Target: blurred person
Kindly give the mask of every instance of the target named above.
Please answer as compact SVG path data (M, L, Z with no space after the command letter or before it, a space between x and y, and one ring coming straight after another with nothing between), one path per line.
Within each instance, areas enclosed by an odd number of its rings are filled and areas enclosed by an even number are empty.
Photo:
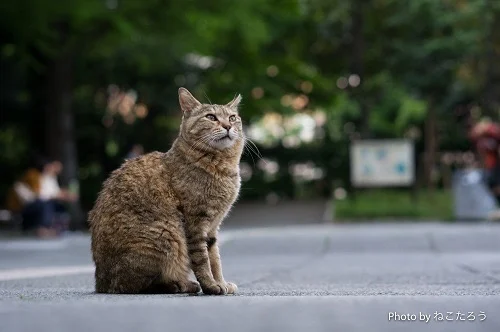
M56 160L50 160L46 161L43 161L40 169L42 170L41 179L41 190L40 195L41 199L50 201L61 202L73 202L78 198L76 194L66 189L61 188L58 181L58 177L61 173L63 169L63 166L61 162Z
M474 142L476 150L480 158L481 164L485 172L485 182L491 193L494 197L497 205L500 205L500 125L488 119L484 119L473 125L469 134L470 139ZM495 212L489 217L496 219L500 218L500 210Z
M22 217L22 231L27 232L34 231L36 235L43 238L56 236L62 231L66 230L69 224L69 220L60 217L65 213L64 203L73 201L77 199L76 195L60 188L56 177L62 172L62 164L57 161L40 158L36 161L36 166L28 169L19 180L15 182L8 194L6 204L8 209L14 212L20 213Z
M41 177L40 200L47 201L53 206L54 214L54 222L53 226L60 232L67 231L69 227L70 220L66 210L65 203L70 203L76 201L79 197L73 192L61 188L58 181L58 177L61 173L63 169L63 166L61 162L57 160L42 160L40 167L42 171Z
M9 210L15 213L19 213L22 217L22 231L27 232L34 231L37 236L43 238L57 236L56 230L52 227L55 213L53 204L46 200L41 199L42 169L39 164L35 167L29 168L14 184L8 193L7 197L6 206Z

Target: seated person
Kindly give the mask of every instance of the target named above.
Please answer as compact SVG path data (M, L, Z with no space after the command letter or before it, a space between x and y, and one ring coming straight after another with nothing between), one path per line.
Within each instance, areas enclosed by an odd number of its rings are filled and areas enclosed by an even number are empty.
M24 174L13 186L9 192L7 198L7 208L13 212L17 212L21 213L22 219L22 230L26 232L35 231L36 235L40 237L51 237L56 236L59 232L64 230L65 225L61 226L56 224L56 219L57 213L63 210L61 203L75 200L76 196L60 188L57 182L57 175L61 172L62 166L59 162L42 160L38 162L37 167L29 169Z
M46 201L40 199L41 179L41 173L37 168L32 168L27 170L23 176L16 182L8 193L6 205L8 209L14 212L20 213L22 217L22 229L24 232L35 231L36 235L40 237L52 237L57 235L56 231L53 229L52 224L54 217L54 212L52 204Z
M42 167L40 195L40 199L52 203L55 214L54 226L60 231L66 231L69 226L69 218L66 212L65 203L76 201L78 195L60 187L57 178L62 171L63 167L60 161L55 160L43 161Z

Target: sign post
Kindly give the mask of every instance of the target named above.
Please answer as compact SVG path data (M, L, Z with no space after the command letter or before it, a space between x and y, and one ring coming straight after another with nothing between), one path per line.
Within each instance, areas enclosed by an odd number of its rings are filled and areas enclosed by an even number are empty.
M355 141L351 144L350 155L350 177L351 183L354 188L371 188L394 187L410 187L415 184L415 154L413 141L406 139L385 139L383 140L363 140Z

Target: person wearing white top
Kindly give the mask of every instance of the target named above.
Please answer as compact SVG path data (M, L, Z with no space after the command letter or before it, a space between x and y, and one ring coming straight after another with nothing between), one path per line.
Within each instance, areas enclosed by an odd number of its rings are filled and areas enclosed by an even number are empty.
M39 198L43 201L48 201L52 206L55 215L54 226L60 231L64 231L68 229L69 223L69 218L66 207L63 203L75 201L77 198L76 194L61 188L59 185L57 177L62 172L62 164L58 161L51 161L44 167L41 178L40 189L40 194Z
M76 200L77 198L76 194L72 193L67 190L60 188L57 177L62 172L62 166L61 162L57 161L49 161L45 166L42 171L40 193L39 198L42 200L54 201L59 202L71 202Z
M61 192L61 188L59 186L56 175L54 174L42 174L41 179L40 195L39 198L43 200L49 200L56 199L60 196Z

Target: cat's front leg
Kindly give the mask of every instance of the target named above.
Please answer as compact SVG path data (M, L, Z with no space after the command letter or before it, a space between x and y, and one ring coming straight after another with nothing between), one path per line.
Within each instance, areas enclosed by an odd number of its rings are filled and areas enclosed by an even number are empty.
M237 290L237 287L235 283L225 281L223 276L220 256L219 249L217 241L217 231L209 232L207 240L208 256L209 256L211 271L215 280L219 283L227 285L226 286L228 294L235 294Z
M224 295L228 293L228 289L225 282L219 282L214 279L211 269L207 245L207 238L206 234L197 232L188 236L187 237L188 250L192 269L204 293L211 295Z

